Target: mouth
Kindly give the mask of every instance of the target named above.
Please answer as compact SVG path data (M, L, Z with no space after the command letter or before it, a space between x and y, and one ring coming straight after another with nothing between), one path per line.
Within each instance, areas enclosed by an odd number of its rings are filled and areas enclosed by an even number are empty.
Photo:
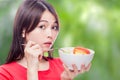
M46 42L43 44L47 47L50 47L52 44L52 42Z

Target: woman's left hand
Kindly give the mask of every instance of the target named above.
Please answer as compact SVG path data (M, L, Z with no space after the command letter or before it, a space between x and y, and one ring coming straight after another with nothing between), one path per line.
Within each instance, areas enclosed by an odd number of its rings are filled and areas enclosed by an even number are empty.
M61 80L72 80L79 74L83 73L87 71L89 71L89 70L91 66L91 64L88 64L88 66L86 68L84 64L82 65L81 66L81 70L78 70L76 65L74 64L72 65L73 69L72 71L68 69L69 68L65 65L64 64L64 69L65 69L61 75Z

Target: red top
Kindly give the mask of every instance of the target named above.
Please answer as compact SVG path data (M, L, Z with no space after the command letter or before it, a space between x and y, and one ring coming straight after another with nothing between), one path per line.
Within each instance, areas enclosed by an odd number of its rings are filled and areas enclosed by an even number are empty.
M0 65L0 80L27 80L27 69L16 62L12 62L12 63L2 65L1 67ZM38 71L39 79L40 80L60 80L60 76L64 69L63 65L62 64L62 63L59 58L55 58L52 60L48 60L50 64L50 68L48 70L44 71Z

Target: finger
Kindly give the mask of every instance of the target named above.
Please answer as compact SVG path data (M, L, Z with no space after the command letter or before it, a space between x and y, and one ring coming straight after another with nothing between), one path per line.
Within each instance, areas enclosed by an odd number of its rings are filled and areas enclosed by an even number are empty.
M61 80L68 80L68 76L65 70L61 75Z
M74 70L75 73L78 73L78 69L76 65L74 63L72 66Z
M28 41L26 45L27 48L31 47L36 44L36 43L32 41Z
M43 58L43 54L40 54L39 56L39 60L41 60Z
M63 65L66 72L70 72L69 71L68 67L64 64Z
M25 45L24 53L25 51L25 53L29 51L31 50L29 50L33 43L34 45L34 42L30 41L28 41Z
M71 73L67 66L68 65L63 64L65 70L67 74L71 77Z
M86 69L85 68L85 64L82 64L81 67L82 70Z
M25 43L25 47L24 51L25 53L29 51L30 51L30 47L36 44L34 43L36 42L30 41L28 41L26 45Z
M65 80L73 80L73 79L78 73L79 72L74 72L74 70L73 68L72 73L67 66L63 64L65 71L67 75L67 79ZM74 65L75 70L76 69L78 68Z
M79 73L84 73L85 69L85 65L83 63L81 66L81 71L80 69Z
M87 66L86 68L85 66L85 71L89 71L91 66L91 64L90 62Z
M31 47L31 48L36 51L37 51L38 57L40 61L43 57L43 51L40 45L38 44L36 44Z
M75 65L72 65L74 70L74 74L76 77L79 73L77 66L74 64Z
M63 65L65 69L65 71L68 76L67 75L68 79L66 80L73 80L74 76L76 76L76 73L73 77L74 72L71 72L67 66L65 65Z
M30 47L33 49L40 49L41 48L39 44L34 44L34 45Z

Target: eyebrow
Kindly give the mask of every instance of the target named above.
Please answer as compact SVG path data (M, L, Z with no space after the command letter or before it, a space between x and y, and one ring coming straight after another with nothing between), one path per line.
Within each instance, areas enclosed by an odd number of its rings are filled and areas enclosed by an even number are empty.
M46 20L40 20L40 22L49 22Z
M40 20L40 22L47 22L48 24L48 21L46 20ZM54 23L58 23L56 20Z

